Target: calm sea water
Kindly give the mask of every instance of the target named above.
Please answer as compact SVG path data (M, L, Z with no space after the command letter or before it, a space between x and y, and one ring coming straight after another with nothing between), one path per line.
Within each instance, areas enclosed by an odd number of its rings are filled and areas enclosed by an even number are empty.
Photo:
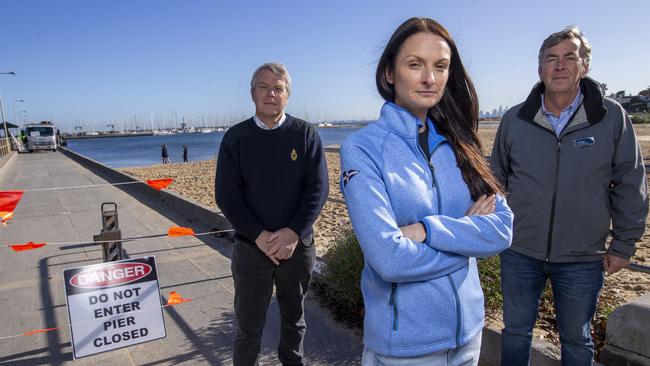
M92 139L68 140L68 148L76 152L113 168L144 166L156 164L161 164L161 145L166 143L172 163L182 162L183 145L187 144L189 148L189 160L192 161L212 159L217 155L224 132L213 132L211 133L200 133L131 137L98 138ZM324 146L339 144L351 133L360 128L317 128Z

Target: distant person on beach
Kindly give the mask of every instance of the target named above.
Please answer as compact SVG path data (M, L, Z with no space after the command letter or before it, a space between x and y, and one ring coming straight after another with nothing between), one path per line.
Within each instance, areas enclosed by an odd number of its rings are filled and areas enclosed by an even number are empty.
M538 56L539 81L525 101L509 110L500 122L491 157L491 164L496 175L509 193L508 202L515 215L514 237L511 249L501 253L501 280L503 296L504 329L502 335L502 365L515 366L529 364L531 342L541 295L549 279L552 287L557 325L560 336L562 365L591 365L595 354L589 326L595 312L599 292L603 285L604 273L612 274L627 266L644 231L648 209L646 178L643 161L631 122L624 109L616 102L604 96L601 84L587 76L591 58L591 46L581 31L573 26L552 34L542 42ZM612 238L607 249L605 244L610 233L610 222Z
M360 282L365 304L363 365L478 365L484 319L483 296L475 258L494 255L510 246L513 215L506 203L502 189L482 155L478 134L478 99L469 76L464 68L454 40L442 25L428 18L411 18L398 27L389 40L378 63L376 74L377 90L385 100L378 121L347 137L341 148L341 183L352 225L364 254L365 264Z
M183 145L183 162L188 162L188 145Z
M165 164L171 164L171 161L169 157L167 148L166 144L163 144L162 147L162 163Z
M257 365L259 358L261 341L267 310L275 284L276 294L281 316L281 328L278 349L279 361L285 365L303 365L303 343L306 327L304 316L304 298L308 289L315 260L315 252L312 226L319 214L328 195L328 179L326 162L319 135L313 125L284 113L291 89L290 75L283 64L268 63L259 67L252 76L251 93L255 108L255 115L229 129L223 137L218 155L215 184L215 198L218 205L235 230L235 243L232 251L231 266L235 287L234 306L239 328L233 346L233 365Z

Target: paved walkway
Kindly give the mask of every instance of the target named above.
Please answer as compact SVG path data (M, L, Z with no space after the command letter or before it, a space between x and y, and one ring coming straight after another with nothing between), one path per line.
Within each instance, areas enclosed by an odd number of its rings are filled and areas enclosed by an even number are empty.
M167 338L73 361L75 365L146 365L197 364L230 365L230 346L235 332L233 309L233 285L230 273L230 246L214 237L183 237L179 238L160 238L123 244L129 257L156 255L161 291L165 299L171 290L195 301L164 309ZM71 364L73 360L62 276L63 269L101 262L101 252L98 247L70 246L46 246L40 249L16 253L8 248L0 248L0 363L15 365ZM191 226L197 233L210 229L196 226L163 207L150 207L116 187L107 186L83 189L33 192L25 192L12 220L0 230L0 244L35 242L69 242L89 240L101 230L100 203L110 201L118 203L119 222L123 237L140 236L165 233L170 226ZM17 154L0 169L0 190L74 186L105 183L107 182L59 153ZM310 365L353 365L359 363L362 348L359 336L343 325L332 321L329 312L318 305L310 295L305 303L308 328L305 344L306 363ZM278 364L275 353L279 332L279 319L277 305L274 299L271 305L264 335L262 364ZM51 327L63 327L58 331L8 339L1 338L31 330Z

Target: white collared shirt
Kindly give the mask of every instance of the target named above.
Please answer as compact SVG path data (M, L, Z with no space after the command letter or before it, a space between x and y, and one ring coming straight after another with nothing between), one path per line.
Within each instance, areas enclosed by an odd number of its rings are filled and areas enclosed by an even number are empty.
M280 119L273 127L269 127L263 122L255 115L253 116L255 122L258 127L264 130L272 130L276 129L282 125L286 118L286 115L283 111L282 116Z

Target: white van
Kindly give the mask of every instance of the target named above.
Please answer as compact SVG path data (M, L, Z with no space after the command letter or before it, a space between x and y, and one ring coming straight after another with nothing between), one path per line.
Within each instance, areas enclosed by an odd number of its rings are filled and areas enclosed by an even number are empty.
M57 145L56 130L52 122L44 121L39 124L30 124L25 127L25 132L27 140L27 149L31 152L38 150L48 150L57 151Z

